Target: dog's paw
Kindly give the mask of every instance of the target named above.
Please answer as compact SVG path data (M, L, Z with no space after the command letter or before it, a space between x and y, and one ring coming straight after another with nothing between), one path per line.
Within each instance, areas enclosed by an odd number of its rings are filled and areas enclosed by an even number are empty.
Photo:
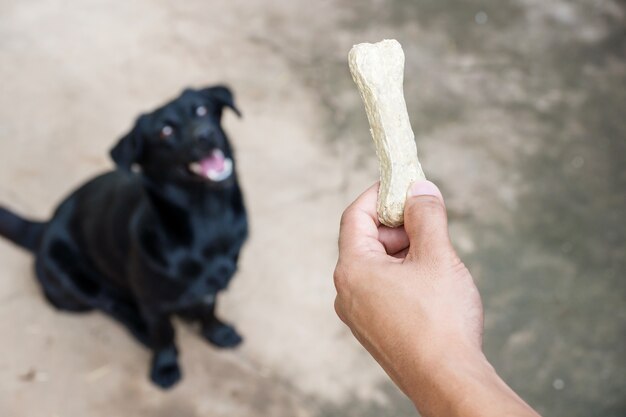
M172 388L182 377L182 373L178 364L176 352L172 353L169 349L158 353L154 357L150 375L150 379L158 386L164 389Z
M204 329L202 333L205 339L215 346L222 348L232 348L242 344L243 339L232 326L221 323Z

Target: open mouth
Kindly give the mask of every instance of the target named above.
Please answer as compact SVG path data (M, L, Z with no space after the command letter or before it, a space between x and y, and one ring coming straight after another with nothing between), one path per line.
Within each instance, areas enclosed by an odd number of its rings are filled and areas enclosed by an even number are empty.
M221 182L229 178L233 172L233 164L232 159L225 156L222 150L218 149L213 149L213 151L207 156L201 160L190 163L188 167L190 172L214 182Z

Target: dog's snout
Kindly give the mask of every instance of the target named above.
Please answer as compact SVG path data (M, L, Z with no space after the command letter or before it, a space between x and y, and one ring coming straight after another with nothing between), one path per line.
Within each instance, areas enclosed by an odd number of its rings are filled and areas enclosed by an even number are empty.
M199 126L194 130L193 135L196 140L201 141L207 142L211 142L216 140L216 130L210 126L204 125Z

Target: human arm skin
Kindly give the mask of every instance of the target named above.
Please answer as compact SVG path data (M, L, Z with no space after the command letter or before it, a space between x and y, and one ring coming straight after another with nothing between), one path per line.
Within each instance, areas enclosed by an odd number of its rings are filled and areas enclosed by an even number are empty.
M457 255L449 240L445 205L439 189L429 181L415 182L408 194L404 215L405 227L391 228L380 225L376 212L377 184L369 188L344 212L341 222L339 245L339 258L334 276L337 293L335 308L340 318L404 393L410 398L424 417L465 417L538 416L497 374L482 352L483 310L480 295L469 272Z

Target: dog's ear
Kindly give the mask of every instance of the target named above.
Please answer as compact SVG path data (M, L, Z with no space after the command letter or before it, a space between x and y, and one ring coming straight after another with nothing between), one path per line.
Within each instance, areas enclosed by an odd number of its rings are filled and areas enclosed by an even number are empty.
M212 99L220 106L220 117L221 115L221 109L224 107L229 107L236 113L238 117L243 117L240 111L237 107L234 102L234 96L232 92L228 87L219 85L200 90L203 94Z
M143 150L143 144L144 140L139 127L139 118L135 125L129 133L120 139L116 145L110 150L110 155L116 166L127 171L131 171L133 164L140 160Z

